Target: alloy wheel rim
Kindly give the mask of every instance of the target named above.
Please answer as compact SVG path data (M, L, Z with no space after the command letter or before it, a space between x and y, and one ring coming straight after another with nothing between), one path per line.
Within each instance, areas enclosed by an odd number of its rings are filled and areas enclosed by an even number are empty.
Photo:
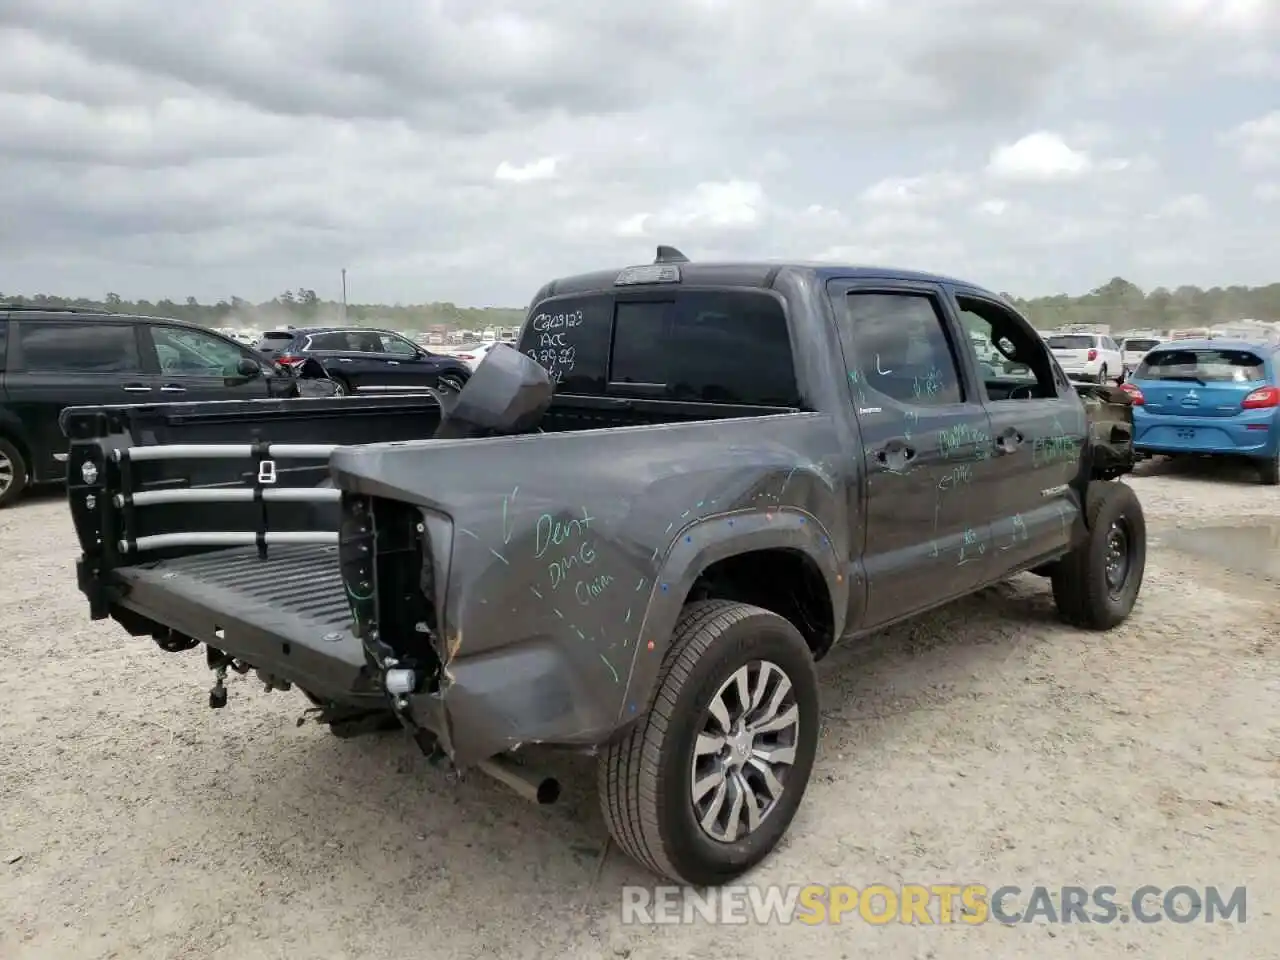
M1114 521L1108 530L1105 575L1108 588L1112 597L1116 596L1126 584L1131 566L1130 557L1130 540L1127 522L1121 518Z
M0 496L7 492L14 482L15 470L12 460L4 453L0 451Z
M795 762L800 730L800 715L794 687L787 673L774 662L758 660L745 664L734 671L713 696L694 744L691 768L691 800L696 821L707 836L720 843L734 843L753 833L777 807L785 791Z

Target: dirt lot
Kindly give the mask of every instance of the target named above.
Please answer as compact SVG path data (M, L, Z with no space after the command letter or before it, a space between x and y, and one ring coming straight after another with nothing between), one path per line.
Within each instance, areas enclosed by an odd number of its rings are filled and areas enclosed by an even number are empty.
M589 760L561 759L555 767L571 786L561 807L533 808L482 777L450 785L399 736L343 742L312 725L295 727L303 699L236 680L225 712L205 708L209 678L198 653L167 655L109 623L92 623L74 585L72 532L61 500L43 496L0 514L0 622L6 623L0 713L0 957L18 958L176 958L628 957L632 960L711 955L941 958L1059 956L1278 957L1280 874L1280 584L1189 551L1174 529L1212 524L1244 528L1252 541L1217 541L1219 553L1242 565L1279 551L1280 490L1258 486L1248 472L1155 464L1132 480L1147 509L1153 539L1144 592L1132 621L1109 636L1087 636L1057 624L1045 583L1028 576L828 658L823 667L826 727L814 781L786 846L751 877L756 882L1113 884L1124 893L1142 884L1249 885L1248 922L1096 926L869 926L857 920L824 927L623 926L619 887L654 882L615 851L606 853Z

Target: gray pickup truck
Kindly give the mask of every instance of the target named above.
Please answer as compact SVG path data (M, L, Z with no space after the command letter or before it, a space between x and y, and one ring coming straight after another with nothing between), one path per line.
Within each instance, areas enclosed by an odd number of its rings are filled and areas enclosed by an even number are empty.
M227 672L254 672L268 689L299 688L313 704L309 711L340 735L400 727L447 768L483 770L539 803L555 801L559 784L527 762L522 746L540 744L598 754L601 803L616 843L655 872L695 885L726 883L759 862L780 840L801 803L815 758L820 720L815 662L832 648L1026 570L1047 578L1062 618L1084 630L1109 630L1130 615L1144 575L1145 525L1139 501L1118 478L1133 466L1131 409L1124 391L1069 382L1034 329L1003 298L963 281L910 272L810 264L692 263L669 247L651 264L555 280L534 296L517 348L495 347L458 394L68 408L61 420L71 443L68 496L82 551L77 574L95 619L107 618L173 652L204 646L214 708L227 704ZM980 364L973 345L980 337L1008 361Z

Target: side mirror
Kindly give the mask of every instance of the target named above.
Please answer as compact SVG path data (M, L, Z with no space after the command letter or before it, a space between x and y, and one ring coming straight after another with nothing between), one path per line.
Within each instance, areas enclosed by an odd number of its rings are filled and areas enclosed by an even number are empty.
M262 375L262 368L259 363L248 357L242 357L237 364L237 373L241 376L252 379Z

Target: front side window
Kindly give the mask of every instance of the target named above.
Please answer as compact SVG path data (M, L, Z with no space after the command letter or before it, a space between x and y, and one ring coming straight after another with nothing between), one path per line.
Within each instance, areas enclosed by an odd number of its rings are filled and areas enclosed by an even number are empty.
M940 406L963 402L963 392L957 363L945 330L942 315L933 297L925 294L854 292L844 298L845 316L850 352L848 358L850 379L864 398L874 394L900 404L919 406Z
M418 348L411 342L405 338L391 332L381 332L377 334L382 352L397 356L414 357L419 353Z
M163 326L155 326L151 328L160 368L163 372L189 375L233 377L239 375L238 367L240 362L246 355L237 346L203 332Z
M28 322L19 324L17 340L23 370L34 373L100 374L140 373L142 368L134 326L126 323L101 323L89 321L49 322Z

